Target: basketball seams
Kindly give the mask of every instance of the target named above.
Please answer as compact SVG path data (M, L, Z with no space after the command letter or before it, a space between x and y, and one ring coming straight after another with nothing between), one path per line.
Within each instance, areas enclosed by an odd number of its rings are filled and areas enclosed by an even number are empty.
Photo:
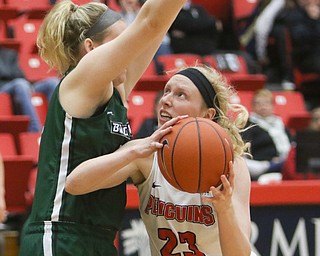
M179 182L177 178L175 173L174 162L174 155L175 147L179 137L180 133L183 131L184 127L193 122L195 122L192 120L186 123L182 126L180 128L177 133L177 134L173 143L173 145L171 153L171 160L172 172L175 183L178 185L181 190L184 190L180 183Z
M213 127L213 129L218 136L222 145L223 150L224 152L223 157L224 155L224 165L223 174L227 173L226 172L227 162L226 164L227 157L226 150L225 146L224 141L217 128L213 125L207 122L203 122L205 123L208 124L212 129ZM213 185L216 187L220 185L221 181L219 180L217 184ZM202 122L204 121L200 121Z
M222 174L227 174L229 161L233 161L233 151L232 142L226 130L217 123L212 120L199 117L192 117L188 120L181 120L171 133L165 136L160 141L168 140L168 144L166 150L157 150L164 154L159 154L161 158L158 160L160 169L164 176L171 185L179 190L191 193L204 193L208 191L211 185L217 187L222 183L220 178Z
M201 183L202 177L202 148L200 131L199 120L197 117L195 120L197 128L198 141L199 151L199 159L198 176L198 183L197 192L201 191L200 190Z

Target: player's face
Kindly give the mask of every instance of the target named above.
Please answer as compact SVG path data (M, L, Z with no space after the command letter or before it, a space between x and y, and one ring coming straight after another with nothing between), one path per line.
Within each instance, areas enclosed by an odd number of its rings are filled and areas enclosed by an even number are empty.
M207 108L201 95L199 91L192 81L186 77L182 75L174 75L167 83L164 89L164 94L159 103L160 109L158 115L158 122L160 126L172 118L181 115L188 115L192 117L196 117L199 116L204 117L206 113Z

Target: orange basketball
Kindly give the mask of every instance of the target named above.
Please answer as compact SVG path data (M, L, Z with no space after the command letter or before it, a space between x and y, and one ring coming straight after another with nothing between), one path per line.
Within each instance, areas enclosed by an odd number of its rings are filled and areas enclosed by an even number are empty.
M228 174L229 166L229 162L233 160L233 155L232 142L227 132L221 126L209 119L189 117L173 126L172 132L164 136L160 141L164 146L158 150L158 164L163 175L171 185L180 190L191 193L201 193L208 192L211 186L218 187L221 183L220 178L222 174Z

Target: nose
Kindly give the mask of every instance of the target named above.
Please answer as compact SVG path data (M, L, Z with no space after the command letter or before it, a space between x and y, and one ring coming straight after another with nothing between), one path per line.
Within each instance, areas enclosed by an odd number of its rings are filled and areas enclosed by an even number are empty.
M170 93L166 93L168 94L164 94L161 98L159 102L160 102L160 105L170 105L171 103L171 97Z

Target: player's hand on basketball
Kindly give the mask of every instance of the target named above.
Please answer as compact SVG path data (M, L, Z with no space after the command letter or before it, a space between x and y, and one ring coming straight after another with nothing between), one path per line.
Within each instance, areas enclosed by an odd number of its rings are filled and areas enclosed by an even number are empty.
M140 140L138 144L136 144L138 148L137 147L137 152L139 152L139 156L142 157L147 157L158 149L163 147L163 144L159 142L162 137L170 132L172 128L172 126L181 120L187 117L188 116L180 116L173 118L164 124L159 128L150 136Z
M225 175L221 175L222 186L221 188L217 188L213 186L209 188L212 194L212 197L202 196L203 201L212 203L214 207L218 213L223 213L221 212L226 211L232 207L232 197L234 185L234 175L233 164L230 160L229 167L229 172L228 177Z
M150 137L154 140L156 149L164 147L163 146L163 144L159 142L162 137L167 134L171 132L172 126L173 126L181 120L187 118L188 116L189 115L184 115L182 116L178 116L171 119L165 123L153 133Z

